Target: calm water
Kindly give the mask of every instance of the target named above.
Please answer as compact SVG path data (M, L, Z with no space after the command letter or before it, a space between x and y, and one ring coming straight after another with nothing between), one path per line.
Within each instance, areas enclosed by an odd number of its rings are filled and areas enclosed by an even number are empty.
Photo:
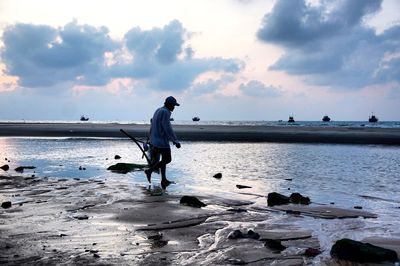
M358 239L370 235L400 236L400 148L396 146L362 145L304 144L260 143L230 143L184 142L181 149L172 149L173 160L167 171L168 178L178 183L167 188L169 194L215 195L241 199L249 197L236 188L236 183L253 187L245 191L255 194L265 196L270 192L275 191L289 195L293 192L299 192L310 197L313 202L323 204L335 202L335 206L352 208L356 205L362 206L364 210L379 214L379 219L368 219L326 220L307 218L294 222L319 231L321 242L327 244L336 237L352 237ZM116 180L127 176L135 183L146 185L146 180L143 172L136 172L123 175L109 172L105 169L116 162L127 162L146 163L141 158L140 152L132 141L119 139L81 139L59 138L0 138L0 166L6 163L12 168L31 165L38 167L25 173L51 177L110 178ZM213 175L219 172L223 175L221 180L213 179ZM152 183L157 184L160 180L158 175L154 175ZM113 159L116 154L122 156L121 160ZM266 204L266 200L260 200L255 204ZM85 171L78 170L80 166L85 167ZM14 170L10 170L8 174L15 174Z

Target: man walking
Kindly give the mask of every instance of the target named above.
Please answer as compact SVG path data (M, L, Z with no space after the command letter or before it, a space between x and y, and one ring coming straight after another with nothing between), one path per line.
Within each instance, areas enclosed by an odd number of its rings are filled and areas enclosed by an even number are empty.
M161 185L164 190L171 183L166 177L166 165L171 162L171 156L170 141L178 148L182 147L181 146L172 128L170 120L171 112L174 110L175 106L179 106L176 100L173 96L168 96L165 100L164 106L157 109L155 112L151 121L150 136L150 142L152 149L152 157L161 156L161 160L154 164L149 166L151 167L145 171L146 177L150 184L151 182L151 173L160 167L161 173Z

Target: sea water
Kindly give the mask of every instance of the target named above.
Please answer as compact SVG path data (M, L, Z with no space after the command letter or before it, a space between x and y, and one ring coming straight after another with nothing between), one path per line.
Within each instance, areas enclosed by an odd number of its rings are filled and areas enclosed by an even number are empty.
M332 220L316 219L308 217L286 219L304 228L309 228L316 232L323 247L328 248L336 238L348 237L358 240L368 236L383 236L400 237L400 161L400 146L366 145L315 144L203 142L183 142L181 149L172 148L172 160L167 169L167 177L177 183L167 188L167 193L180 195L184 194L204 196L211 195L237 199L249 199L248 193L261 199L273 191L288 195L296 191L311 198L313 204L323 204L351 209L355 206L361 206L363 210L378 214L378 219L336 219ZM136 145L127 139L76 138L0 138L0 166L7 164L11 167L7 173L0 170L0 174L18 174L13 170L18 166L36 166L34 170L28 170L23 174L30 175L64 178L98 178L115 182L122 178L127 178L136 185L147 186L147 181L143 172L139 171L126 174L113 173L106 170L109 166L119 162L134 163L146 163ZM159 185L160 176L153 174L153 186ZM236 188L237 184L250 186L250 189L240 190ZM222 179L212 178L215 173L222 173ZM265 204L265 201L256 201L255 204ZM122 156L119 160L114 159L115 155Z

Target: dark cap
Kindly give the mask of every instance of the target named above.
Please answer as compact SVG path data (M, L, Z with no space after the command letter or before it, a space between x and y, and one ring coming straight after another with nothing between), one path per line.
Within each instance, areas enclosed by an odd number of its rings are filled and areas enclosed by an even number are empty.
M165 103L170 104L176 106L180 106L179 102L178 104L177 101L173 96L170 96L165 99Z

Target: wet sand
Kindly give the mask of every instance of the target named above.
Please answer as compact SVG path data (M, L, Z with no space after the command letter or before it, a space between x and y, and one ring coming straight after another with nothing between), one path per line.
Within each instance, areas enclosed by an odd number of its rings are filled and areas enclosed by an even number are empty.
M377 144L400 145L400 129L394 128L358 127L356 128L329 127L273 126L240 126L206 125L194 124L192 125L173 125L178 138L183 141L220 141L243 142L256 142L319 143L369 144ZM52 124L40 123L0 123L0 136L43 137L126 137L118 130L122 128L136 137L141 138L147 137L149 125L119 124L71 123L56 123Z
M294 221L308 215L321 220L338 218L342 221L356 217L371 219L376 216L366 211L341 209L328 206L307 206L289 205L285 207L267 208L266 197L261 195L250 195L247 200L236 200L212 196L192 195L209 205L204 208L196 208L179 204L180 195L159 194L159 189L152 189L132 183L129 176L123 175L117 180L105 179L64 179L18 176L0 175L0 202L11 201L13 205L8 209L0 208L0 264L13 265L162 265L227 265L238 264L261 265L306 265L315 261L328 265L348 265L329 257L329 250L321 248L317 233L300 227ZM389 239L377 237L369 240L377 245L390 247L399 252L400 239ZM246 234L250 229L259 234L259 239L247 238L232 239L228 236L235 230L240 230ZM278 240L286 249L281 251L265 244L272 240ZM316 250L321 249L321 256L316 258L306 255L306 250L310 248ZM265 208L256 207L265 201ZM330 212L329 217L322 215ZM288 213L288 209L297 211Z

